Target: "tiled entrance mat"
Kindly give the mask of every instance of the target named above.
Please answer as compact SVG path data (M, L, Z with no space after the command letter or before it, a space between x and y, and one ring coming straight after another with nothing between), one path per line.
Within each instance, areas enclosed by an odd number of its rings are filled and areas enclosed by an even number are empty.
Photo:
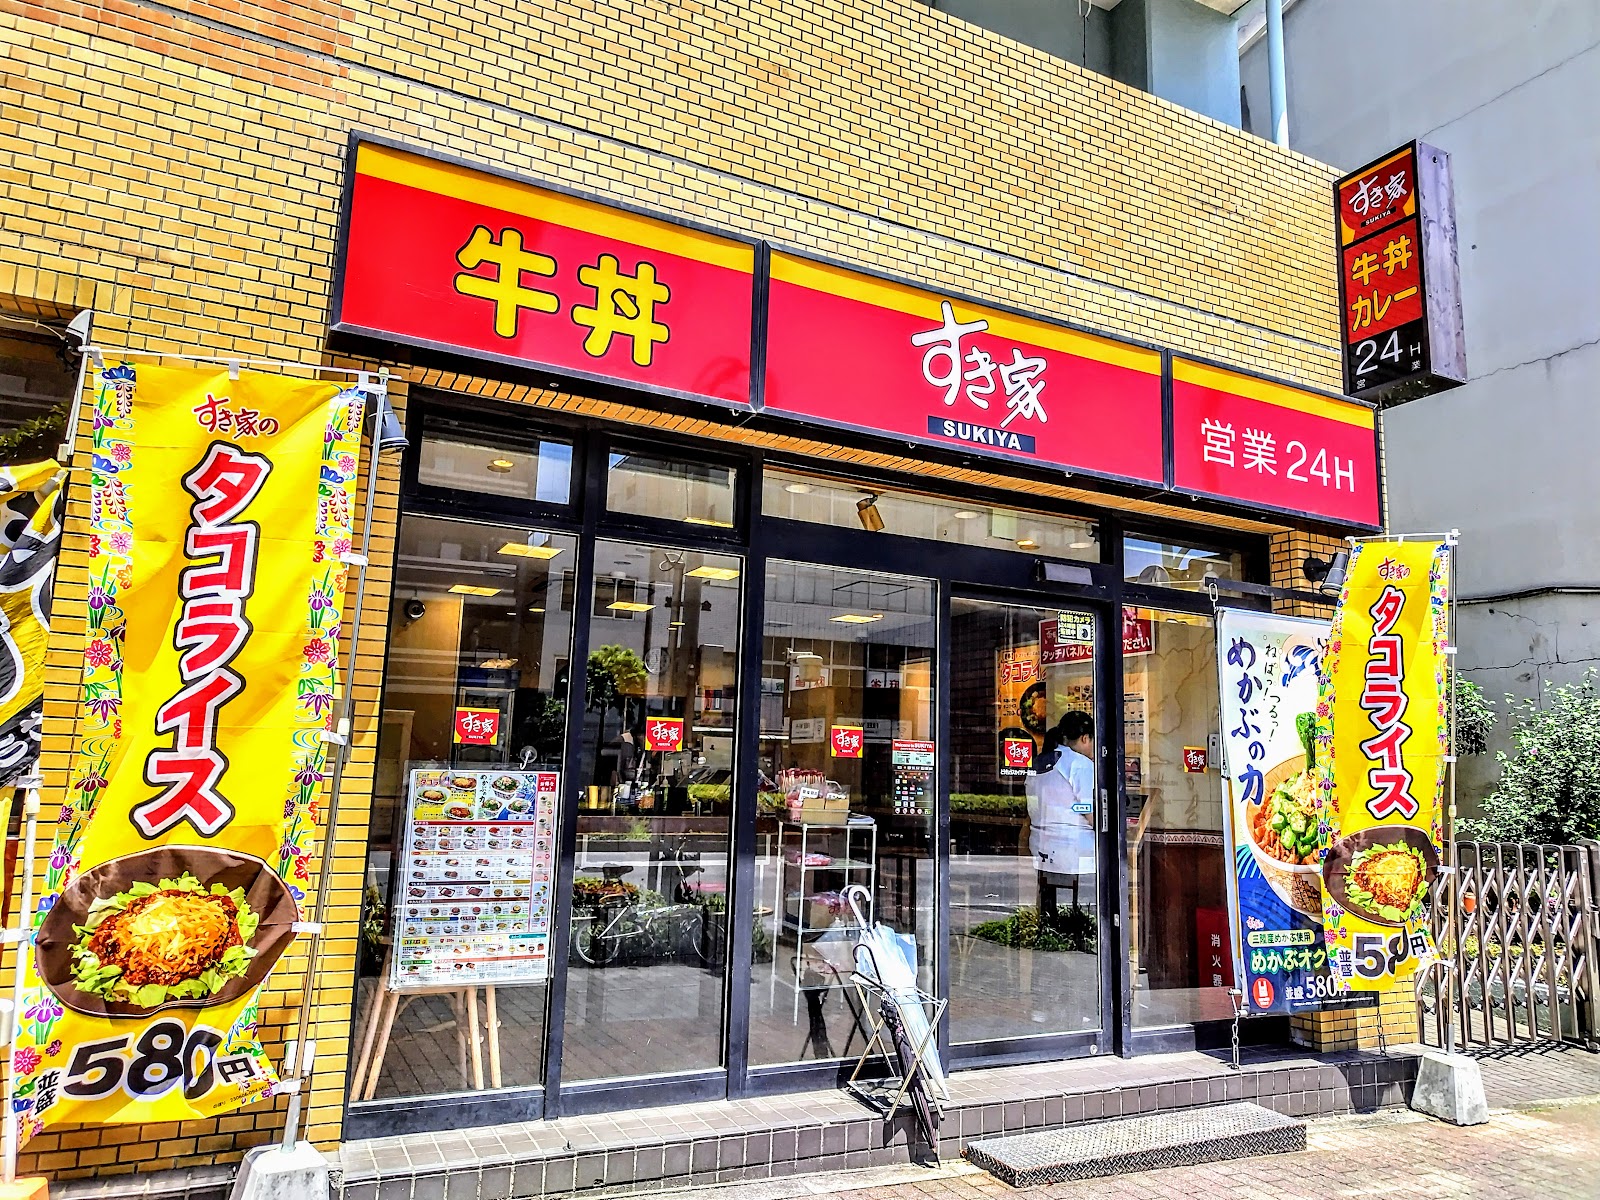
M1306 1149L1305 1123L1251 1103L1231 1104L1090 1123L1074 1127L970 1142L963 1157L1009 1184L1022 1187Z

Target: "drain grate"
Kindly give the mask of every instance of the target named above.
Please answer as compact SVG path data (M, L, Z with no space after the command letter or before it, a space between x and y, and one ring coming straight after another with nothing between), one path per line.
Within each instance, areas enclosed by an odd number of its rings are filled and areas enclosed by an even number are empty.
M1234 1103L1083 1124L1061 1129L975 1141L966 1146L963 1157L1010 1185L1023 1187L1306 1149L1305 1123L1251 1103Z

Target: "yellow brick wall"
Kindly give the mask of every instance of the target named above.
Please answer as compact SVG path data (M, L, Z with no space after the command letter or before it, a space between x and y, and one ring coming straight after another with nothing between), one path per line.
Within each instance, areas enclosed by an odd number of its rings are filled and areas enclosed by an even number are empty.
M0 0L0 309L62 315L92 304L101 345L321 360L346 134L357 128L1331 390L1339 383L1328 193L1333 170L906 0L822 0L802 6L728 0L664 6L611 0L175 0L171 3ZM385 464L357 687L356 751L338 827L330 940L314 999L320 1068L308 1105L312 1136L326 1146L339 1138L350 992L398 480ZM32 1144L23 1166L58 1178L224 1161L278 1132L280 1111L262 1107L206 1123L46 1133ZM46 775L50 797L63 793L83 624L71 615L85 594L85 486L73 487L58 583L61 618L48 669ZM298 999L298 958L279 966L262 1010L268 1040L280 1038ZM560 408L575 400L523 390L521 398ZM414 373L398 363L397 401Z

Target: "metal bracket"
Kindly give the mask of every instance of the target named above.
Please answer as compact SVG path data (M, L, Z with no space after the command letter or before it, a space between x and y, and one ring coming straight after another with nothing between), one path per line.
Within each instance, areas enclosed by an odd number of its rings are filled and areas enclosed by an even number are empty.
M363 567L368 565L368 559L365 554L354 552L347 552L339 555L340 562L348 566Z
M330 730L324 729L319 732L320 740L325 743L343 746L347 744L348 739L340 733Z
M298 934L305 933L319 935L324 931L324 926L321 922L307 921L299 921L291 924L291 932Z
M0 930L0 944L15 944L27 942L30 932L25 928L6 928Z

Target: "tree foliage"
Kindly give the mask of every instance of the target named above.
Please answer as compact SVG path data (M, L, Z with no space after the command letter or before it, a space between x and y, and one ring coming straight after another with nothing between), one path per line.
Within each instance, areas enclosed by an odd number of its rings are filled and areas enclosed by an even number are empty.
M1482 801L1483 817L1462 822L1462 836L1488 841L1522 841L1559 844L1600 836L1600 691L1593 670L1577 683L1550 689L1542 706L1530 698L1519 702L1507 698L1513 720L1514 753L1499 752L1501 779L1495 792Z
M1455 675L1456 735L1457 752L1461 754L1482 754L1487 752L1489 734L1498 719L1491 703L1478 686L1459 675Z
M642 695L647 671L642 659L631 649L620 645L610 644L597 647L589 654L587 666L586 701L588 709L603 711L610 707L620 710L625 697Z

